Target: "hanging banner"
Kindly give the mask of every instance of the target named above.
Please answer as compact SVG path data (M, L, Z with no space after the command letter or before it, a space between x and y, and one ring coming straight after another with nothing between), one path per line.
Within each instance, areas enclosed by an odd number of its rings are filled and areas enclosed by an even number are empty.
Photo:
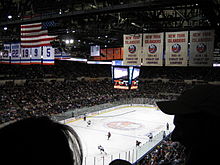
M62 54L61 50L57 49L59 48L54 48L54 55L55 59L62 59Z
M96 46L90 46L90 56L100 56L100 46L98 45L94 45Z
M163 64L163 44L164 34L162 33L151 33L147 34L143 34L143 66L162 66Z
M54 48L53 48L50 46L43 46L43 65L54 65Z
M12 43L11 46L11 64L20 64L20 58L21 54L20 49L21 51L20 47L20 43Z
M202 31L190 31L190 53L189 62L189 66L212 66L213 64L213 58L214 40L214 30L206 30Z
M114 52L113 53L114 59L122 59L121 56L121 48L114 48Z
M2 62L0 63L9 64L10 62L10 58L11 50L10 52L11 46L10 44L4 44L4 49L2 53Z
M165 65L168 66L187 66L187 61L188 43L188 33L187 31L183 31L181 32L166 32L166 43L165 60Z
M2 63L2 56L3 52L1 50L0 52L0 63Z
M128 35L124 35L123 40L124 38L124 50L123 61L124 65L141 65L141 61L142 45L142 34L130 34Z
M40 49L43 47L35 47L31 48L31 64L41 64L41 54L42 50Z
M21 65L30 65L31 63L30 64L31 54L31 48L21 48Z

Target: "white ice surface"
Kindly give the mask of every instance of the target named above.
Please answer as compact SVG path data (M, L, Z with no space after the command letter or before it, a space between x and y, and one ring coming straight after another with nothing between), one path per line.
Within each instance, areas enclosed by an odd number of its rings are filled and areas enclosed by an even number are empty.
M87 123L83 119L73 120L69 120L65 123L72 127L78 134L81 140L83 147L84 161L83 165L104 165L102 164L108 165L109 161L119 157L121 153L122 154L135 148L136 146L136 140L140 141L142 145L143 144L148 141L149 141L148 134L151 133L155 136L155 135L164 130L166 130L166 124L169 123L171 131L173 128L173 115L167 115L160 111L155 108L151 107L131 106L132 107L125 106L127 107L118 108L105 112L93 116L87 117L87 121L91 119L91 125L87 127ZM104 148L107 155L101 154L98 149L98 145L102 145ZM107 133L111 131L111 136L109 140L107 140ZM109 160L106 161L104 157L109 157Z

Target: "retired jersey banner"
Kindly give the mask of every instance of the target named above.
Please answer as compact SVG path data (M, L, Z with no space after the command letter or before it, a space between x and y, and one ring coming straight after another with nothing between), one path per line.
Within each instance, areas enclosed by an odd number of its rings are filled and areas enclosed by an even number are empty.
M15 43L11 44L11 64L20 64L20 58L21 54L20 49L21 51L20 47L20 43Z
M214 40L214 30L206 30L202 31L190 31L190 52L189 65L192 66L212 66L213 64L213 58Z
M54 65L54 48L53 48L50 46L44 46L43 49L43 65Z
M182 31L180 32L166 32L166 43L165 60L165 65L168 66L187 66L187 62L188 44L188 32L186 31Z
M42 53L41 47L33 47L35 48L31 48L31 64L41 64L41 53L42 55L41 51Z
M31 58L31 48L21 48L21 65L30 65L31 63L30 64Z
M10 62L10 58L11 50L10 52L11 46L10 44L4 44L4 49L2 53L2 62L0 63L9 64Z
M141 65L141 61L142 45L142 34L130 34L128 35L124 35L124 50L123 61L124 65Z
M143 34L143 66L162 66L163 64L163 44L164 34L162 33L151 33L147 34Z

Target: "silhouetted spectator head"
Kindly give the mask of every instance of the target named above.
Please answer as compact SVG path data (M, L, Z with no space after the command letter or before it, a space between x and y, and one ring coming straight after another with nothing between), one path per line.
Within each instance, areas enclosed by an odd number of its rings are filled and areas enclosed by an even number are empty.
M109 165L131 165L131 163L125 160L119 159L115 159L117 160L113 160Z
M42 117L38 118L30 118L18 121L8 125L0 129L0 148L1 162L5 162L5 164L12 165L18 164L27 165L47 165L51 164L76 165L81 165L83 156L82 152L81 143L78 136L74 130L70 127L53 121L46 117Z
M202 86L197 86L192 89L186 91L174 101L165 101L157 102L158 107L166 114L174 115L174 122L175 128L172 134L172 141L178 141L186 147L185 151L186 157L186 165L203 164L212 164L212 162L216 162L218 159L218 151L215 151L220 145L217 128L220 126L220 86L216 85L200 85Z

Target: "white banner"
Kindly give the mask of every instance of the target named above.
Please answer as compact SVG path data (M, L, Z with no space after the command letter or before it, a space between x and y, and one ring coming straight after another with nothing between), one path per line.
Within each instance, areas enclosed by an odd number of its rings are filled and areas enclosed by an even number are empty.
M30 65L31 52L31 48L21 48L21 64L24 65Z
M100 46L98 45L94 45L96 46L90 46L90 56L100 56Z
M20 43L15 43L11 44L11 64L20 64L20 58L21 54L20 49L21 51L20 47Z
M31 64L41 64L41 54L42 50L41 52L41 47L34 47L36 48L31 48Z
M53 48L50 46L43 46L43 65L54 65L54 48Z
M2 63L9 64L10 62L10 57L11 51L10 53L11 45L9 44L4 44L4 49L2 53Z
M187 61L188 43L188 32L186 31L182 31L180 32L166 32L166 43L165 60L165 65L168 66L187 66Z
M213 64L213 58L214 40L214 30L205 30L203 31L190 31L190 51L189 66L212 66Z
M163 33L150 33L146 34L143 34L143 66L162 66L163 64L163 41L164 37Z
M130 34L128 35L124 35L124 47L123 64L126 65L141 65L141 61L142 45L142 34Z

